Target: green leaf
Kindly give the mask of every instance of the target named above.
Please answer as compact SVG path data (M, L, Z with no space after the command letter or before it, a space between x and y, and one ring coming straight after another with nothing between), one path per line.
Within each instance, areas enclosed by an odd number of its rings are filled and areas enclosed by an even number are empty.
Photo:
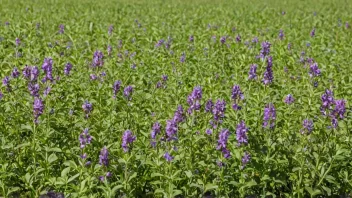
M185 171L186 176L189 178L191 178L193 175L191 171Z
M310 187L306 186L305 188L309 193L311 196L315 196L321 194L323 193L318 189L314 189L314 190Z
M57 154L52 153L49 157L48 160L49 164L50 164L58 159L59 158L55 155Z
M328 196L331 196L331 189L327 187L323 186L320 186L327 192Z
M68 179L68 183L72 181L77 178L80 174L79 173L73 176Z
M204 193L205 192L206 192L213 189L217 189L218 187L218 186L214 184L209 183L205 185Z
M70 171L70 167L66 167L68 168L63 169L61 173L61 177L63 178L66 177L66 176L69 172Z
M159 173L153 173L152 172L151 177L159 177L157 176L161 177L163 177L165 176Z
M128 181L130 181L134 178L137 177L137 172L135 172L129 177Z

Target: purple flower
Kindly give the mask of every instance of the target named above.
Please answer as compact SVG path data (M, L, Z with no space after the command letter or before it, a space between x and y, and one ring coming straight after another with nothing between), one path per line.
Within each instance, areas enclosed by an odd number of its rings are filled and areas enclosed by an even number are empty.
M131 66L131 69L135 69L136 68L136 64L134 62Z
M279 39L282 40L284 36L283 30L280 30L279 33Z
M190 114L194 111L192 110L199 110L201 106L200 103L201 98L202 100L202 90L200 86L196 86L193 90L192 92L188 97L187 101L190 107L188 110L189 115Z
M86 100L82 106L82 108L85 114L85 116L87 119L90 113L93 109L93 105Z
M238 34L236 37L236 42L241 42L241 36Z
M255 44L259 42L257 37L255 37L252 39L252 43L256 43Z
M35 98L34 100L33 107L34 121L37 125L38 121L39 116L43 114L44 110L44 106L43 101L39 98Z
M39 71L38 67L34 66L32 67L31 68L30 81L36 81L39 76L40 70Z
M205 112L211 112L214 105L212 99L209 99L206 103L205 108Z
M3 85L5 86L9 86L10 84L9 85L10 81L10 78L7 76L6 75L2 81Z
M162 39L158 41L155 45L156 49L157 48L163 45L165 41L163 40L165 39Z
M225 158L229 158L230 156L230 154L226 147L227 147L228 138L230 134L229 130L227 129L222 129L222 130L219 135L218 144L216 149L218 150L222 150L223 154L224 154Z
M246 165L247 164L248 164L251 158L250 154L247 152L245 152L243 157L242 158L242 168L241 166L242 170Z
M194 36L192 35L190 35L189 40L190 42L194 42Z
M177 109L174 114L174 118L173 119L176 123L177 124L183 121L184 121L184 111L182 105L178 105Z
M95 80L97 80L98 76L94 74L90 74L90 79L94 81Z
M131 100L131 96L133 91L133 87L131 85L127 86L124 90L124 96L129 100Z
M322 104L320 108L320 110L323 115L327 115L327 112L326 111L331 109L333 104L335 103L334 96L333 97L333 92L331 90L327 89L323 95L321 97Z
M0 101L2 99L4 95L3 94L0 90Z
M64 34L64 32L65 26L62 24L59 25L59 29L58 33L60 34Z
M168 162L171 162L174 158L175 157L171 156L167 151L163 156Z
M345 28L348 29L350 28L350 26L348 22L345 23Z
M80 146L81 150L82 149L88 144L90 144L92 140L92 138L89 134L89 129L87 128L85 129L84 130L79 136Z
M236 132L236 139L238 143L239 146L243 144L248 144L248 140L247 133L249 129L246 126L244 121L241 121L240 124L237 125Z
M231 97L234 102L233 106L232 106L235 111L236 109L236 111L241 109L242 108L238 105L239 101L244 99L244 97L243 93L240 88L239 85L234 85L232 90L232 94Z
M94 52L93 57L92 66L93 68L98 67L102 67L104 64L104 59L103 61L104 56L102 52L98 50Z
M53 81L52 70L53 60L50 58L46 58L45 57L44 62L42 66L42 68L45 74L45 76L43 80L43 82L45 82L49 80L52 82Z
M219 120L224 117L224 115L226 108L226 104L225 100L222 100L218 99L214 106L212 110L213 116L215 121L217 122L221 121Z
M181 54L180 61L182 63L184 63L186 59L186 56L184 52Z
M268 85L268 84L272 83L273 79L274 79L273 75L272 64L272 58L270 55L267 59L267 66L265 71L263 77L262 81L264 85Z
M261 57L263 59L267 56L269 55L270 51L271 44L267 41L265 41L261 43L261 49L259 57Z
M288 94L285 99L284 101L285 103L290 105L291 104L295 101L294 97L290 94Z
M223 35L220 39L221 44L225 44L226 40L226 37L224 36Z
M87 157L87 153L83 153L85 154L80 155L81 159L86 159ZM81 146L82 146L82 145L81 144Z
M313 77L320 76L321 72L319 68L318 69L318 64L316 63L314 63L311 65L310 66L309 76L312 78Z
M111 177L112 175L112 173L111 172L107 172L106 175L106 177Z
M155 140L157 135L160 134L161 130L161 126L159 122L155 122L153 125L152 130L150 136L151 134L151 140L152 138L151 143L151 144L154 148L156 146L156 142Z
M313 131L314 127L313 120L311 120L305 119L303 122L303 127L300 131L302 135L306 133L309 134Z
M99 164L103 166L108 166L109 162L108 156L109 154L108 150L105 145L101 150L100 152L99 159Z
M124 151L124 152L128 152L129 150L129 145L133 143L136 139L136 136L133 136L132 132L130 130L126 130L123 135L122 140L122 147Z
M210 129L206 129L206 133L207 135L211 135L213 131Z
M10 24L7 20L5 23L6 27L7 26Z
M109 46L108 44L107 49L108 56L111 56L112 52L112 48L110 44Z
M263 127L266 128L269 124L271 129L274 128L275 124L276 116L276 111L274 105L271 103L270 103L266 105L264 109L264 116L263 121L264 119Z
M167 120L165 129L167 138L168 142L169 141L177 139L175 136L176 136L178 129L177 122L173 119L171 120Z
M29 79L30 79L31 75L31 73L32 67L26 65L22 72L22 73L24 77L24 78Z
M315 36L315 28L312 28L314 29L310 32L310 36L313 37Z
M39 84L35 84L29 83L28 85L28 89L31 95L35 97L39 97L39 92L40 88Z
M258 78L257 77L256 71L257 69L257 64L252 64L250 67L250 69L248 73L248 78L249 80L254 79Z
M165 83L168 79L168 76L166 75L162 75L162 79Z
M18 38L16 38L15 41L16 46L19 46L21 44L21 40Z
M160 81L158 81L156 85L156 88L161 88L162 86L162 82Z
M117 92L119 92L121 85L122 82L120 80L116 80L118 81L115 81L113 87L112 86L114 96L112 97L116 98L117 94Z
M50 93L51 89L49 86L47 87L46 87L43 94L45 95L43 96L46 96Z
M291 49L292 44L290 43L288 43L287 48L288 50L292 50Z
M332 116L338 118L336 117L340 117L340 119L344 119L345 116L344 115L346 111L346 101L342 99L343 100L335 100L335 107L331 114Z
M110 25L108 29L108 35L109 33L110 37L114 29L114 26L112 25Z
M72 68L72 64L68 62L65 66L64 70L64 74L67 75L69 75Z

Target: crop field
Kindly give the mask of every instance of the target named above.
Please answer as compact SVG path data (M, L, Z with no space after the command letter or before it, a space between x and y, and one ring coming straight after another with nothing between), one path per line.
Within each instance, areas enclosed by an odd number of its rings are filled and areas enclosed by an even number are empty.
M43 198L84 197L205 197L351 197L352 191L352 1L334 0L309 1L289 0L232 0L196 0L192 1L146 0L137 1L49 0L16 1L2 0L0 8L0 197L39 197Z

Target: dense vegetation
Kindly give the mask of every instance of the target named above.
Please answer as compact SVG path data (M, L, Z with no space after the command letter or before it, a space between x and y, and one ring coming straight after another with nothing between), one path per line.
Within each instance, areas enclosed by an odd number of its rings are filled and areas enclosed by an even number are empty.
M82 1L53 1L36 0L32 1L2 1L0 17L0 77L2 81L0 92L0 197L222 197L284 197L347 196L352 194L352 111L350 103L352 99L352 53L351 2L347 1L223 1Z

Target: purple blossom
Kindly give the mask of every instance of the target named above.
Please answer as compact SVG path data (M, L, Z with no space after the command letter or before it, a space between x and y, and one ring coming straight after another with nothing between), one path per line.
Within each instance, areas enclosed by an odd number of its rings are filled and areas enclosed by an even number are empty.
M34 121L37 125L38 121L39 116L43 114L44 110L44 106L43 102L40 98L36 97L34 100L33 107Z
M158 81L156 85L156 88L161 88L162 86L162 82L160 81Z
M279 33L279 39L282 40L284 36L283 30L280 30Z
M83 132L79 135L80 147L82 149L88 144L90 144L92 140L92 138L89 134L89 129L87 128L85 128Z
M114 26L112 25L110 25L108 29L108 35L110 35L111 36L114 29Z
M7 76L6 75L2 81L3 85L6 86L7 90L10 91L11 91L10 80L11 79Z
M167 138L168 142L169 141L177 139L176 136L178 129L177 122L173 119L171 120L167 120L165 129Z
M215 121L217 122L221 121L219 120L224 117L224 115L226 108L226 104L225 100L222 100L218 99L214 106L212 110L213 116Z
M2 99L4 95L3 94L0 90L0 101Z
M213 101L211 100L213 99L209 99L206 103L205 108L205 112L211 112L214 105Z
M69 75L72 68L73 67L71 63L68 62L65 66L64 70L64 74L67 75Z
M162 39L158 41L155 45L156 48L158 48L164 44L165 40L163 39Z
M174 114L174 118L173 119L176 123L177 124L184 121L184 111L182 105L178 105L177 109Z
M306 133L309 134L313 131L314 127L314 125L313 120L311 120L305 119L303 122L303 127L300 131L302 135Z
M315 28L312 28L314 29L310 32L310 36L313 37L315 36Z
M113 87L112 86L114 96L112 97L116 98L117 94L119 91L121 87L121 83L123 83L119 80L118 80L114 82Z
M20 72L18 71L17 67L15 67L12 72L11 74L12 78L18 78L20 76Z
M21 40L18 38L16 38L15 41L16 46L19 46L21 44Z
M182 63L184 63L186 59L186 54L184 52L181 54L180 61Z
M316 63L314 63L311 65L310 66L309 76L312 78L313 77L320 76L321 72L319 68L318 69L318 64Z
M86 100L82 106L82 108L85 114L85 116L87 119L89 115L93 109L93 105Z
M294 97L290 94L288 94L285 98L284 103L285 101L285 103L290 105L291 104L295 101Z
M238 143L239 146L243 144L248 144L248 140L247 133L249 129L246 126L244 121L241 121L240 124L237 125L236 132L236 139Z
M350 28L350 26L348 22L345 23L345 28L348 29Z
M320 110L323 115L327 115L327 110L329 110L333 107L332 106L335 102L334 98L333 93L331 90L327 89L323 95L321 97L322 104L320 108Z
M243 157L242 158L242 168L241 166L242 170L249 162L251 158L250 154L247 152L245 152Z
M272 56L269 56L267 59L267 66L265 71L263 77L262 81L264 85L266 85L271 84L274 78L273 76L272 63Z
M35 97L39 97L39 92L40 88L39 84L35 84L29 83L28 85L28 89L30 93L30 95L34 96Z
M168 79L168 76L166 75L162 75L162 79L165 83Z
M252 64L250 67L250 69L248 73L248 78L249 80L254 79L258 78L257 77L257 72L256 74L257 68L257 64Z
M132 95L131 97L133 91L133 87L131 85L127 86L124 90L124 96L129 100L131 100Z
M112 52L112 48L110 44L109 46L108 44L107 49L108 56L111 56Z
M175 157L171 156L167 151L163 156L168 162L171 162L174 158Z
M100 152L99 159L99 164L103 166L108 166L109 162L108 156L109 154L108 150L105 145L101 150Z
M226 36L222 36L220 39L221 44L225 44L226 40Z
M291 50L292 44L290 43L288 43L287 48L289 50Z
M216 149L222 151L225 157L225 158L229 158L230 156L230 154L226 147L227 147L228 138L230 134L230 131L227 129L222 129L220 133L219 134L218 144Z
M97 80L98 76L94 74L90 74L90 78L92 81Z
M118 48L121 49L123 45L123 41L121 40L119 40L118 44Z
M340 119L344 119L345 116L344 115L346 111L346 101L342 99L340 100L335 100L335 107L331 114L332 116L337 118L338 116Z
M236 37L236 42L241 42L241 36L238 34Z
M266 105L264 109L264 116L263 121L264 119L263 127L266 128L269 124L271 129L274 128L275 124L276 116L276 111L274 105L271 103L270 103Z
M150 136L151 134L151 144L154 148L156 146L156 142L155 140L157 135L160 134L161 130L161 126L159 122L155 122L152 127L152 130Z
M104 64L104 59L103 61L104 56L102 52L98 50L94 52L93 57L92 66L93 68L98 67L102 67Z
M267 41L265 41L261 43L261 49L259 57L261 57L263 59L267 56L269 55L270 51L271 44Z
M192 35L190 35L189 40L190 42L194 42L194 36Z
M52 82L54 80L52 74L52 70L53 60L50 58L46 58L45 57L44 62L42 66L43 72L44 70L45 75L44 79L41 81L45 82L49 80Z
M39 76L40 71L38 67L34 66L32 67L31 68L30 81L32 81L32 82L37 80Z
M130 130L126 130L123 135L122 140L122 144L121 144L124 151L124 152L128 152L129 150L129 145L133 143L136 139L136 136L133 136L132 132Z
M232 89L232 91L231 98L236 101L241 100L245 99L244 98L243 92L241 90L239 85L234 85Z
M211 135L213 133L212 129L206 129L206 133L207 135Z
M58 33L60 34L64 34L64 32L65 26L62 24L59 25L59 29Z
M199 110L201 106L200 103L201 98L202 100L202 90L200 86L196 86L193 90L191 94L188 96L187 103L189 104L190 108L188 109L188 113L190 114L195 110Z
M43 96L46 96L50 93L51 89L51 87L47 86L49 87L46 87L43 94L45 95Z
M32 67L26 65L22 72L22 73L24 77L24 78L29 79L30 79L31 75L31 73Z
M256 43L255 44L259 42L258 38L256 37L255 37L252 39L252 43Z

